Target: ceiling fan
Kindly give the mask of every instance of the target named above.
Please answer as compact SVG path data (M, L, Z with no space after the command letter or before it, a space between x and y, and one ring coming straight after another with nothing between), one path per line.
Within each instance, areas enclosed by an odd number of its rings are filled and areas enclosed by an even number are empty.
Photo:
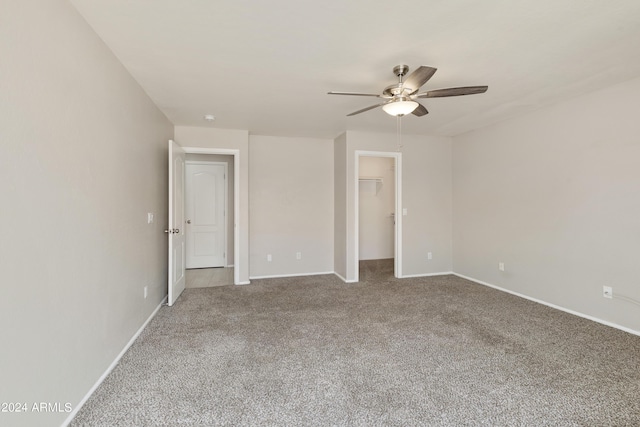
M384 111L393 116L402 116L410 113L419 117L428 114L427 108L415 100L421 98L431 98L457 96L483 93L487 91L488 86L473 86L441 89L424 92L417 92L435 73L438 69L427 66L420 66L403 80L404 76L408 74L409 68L407 65L398 65L393 68L393 72L399 79L399 83L386 87L381 94L372 94L348 92L338 92L332 91L327 93L333 95L368 96L385 99L385 102L370 106L346 115L353 116L371 110L378 107L382 107Z

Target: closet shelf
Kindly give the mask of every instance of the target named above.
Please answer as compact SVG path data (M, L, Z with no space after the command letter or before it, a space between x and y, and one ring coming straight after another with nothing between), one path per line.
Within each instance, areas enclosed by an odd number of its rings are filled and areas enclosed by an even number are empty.
M379 192L383 185L383 177L367 177L363 176L359 178L359 184L363 184L360 187L361 191L363 190L368 193L372 193L378 195Z
M381 177L359 177L359 181L372 182L382 183L383 182L383 178Z

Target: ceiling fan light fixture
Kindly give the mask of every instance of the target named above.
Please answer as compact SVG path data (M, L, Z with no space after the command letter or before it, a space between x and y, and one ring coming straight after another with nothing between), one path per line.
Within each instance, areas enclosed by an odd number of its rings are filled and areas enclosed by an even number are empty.
M417 102L405 97L401 97L393 101L382 106L382 109L388 114L394 116L401 116L412 113L419 105Z

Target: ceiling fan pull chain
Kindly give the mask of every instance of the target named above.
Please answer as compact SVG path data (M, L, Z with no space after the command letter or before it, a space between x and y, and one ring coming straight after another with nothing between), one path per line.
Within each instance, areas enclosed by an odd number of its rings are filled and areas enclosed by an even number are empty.
M403 147L402 142L401 122L402 115L398 115L397 117L396 115L397 121L397 152L401 152Z
M400 121L400 116L396 116L396 149L399 153L400 151L400 137L399 133Z

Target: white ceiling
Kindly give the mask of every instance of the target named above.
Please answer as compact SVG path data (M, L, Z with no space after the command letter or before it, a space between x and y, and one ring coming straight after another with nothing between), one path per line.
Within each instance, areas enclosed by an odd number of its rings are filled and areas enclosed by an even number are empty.
M391 68L403 62L413 69L420 65L436 66L438 73L422 88L428 90L458 86L489 85L486 94L423 100L430 113L420 118L411 115L401 119L404 134L455 135L588 92L640 76L640 1L636 0L315 0L70 0L160 108L175 125L207 126L250 130L253 134L331 138L346 130L395 132L396 120L378 108L353 117L345 117L350 112L378 103L376 98L326 95L329 90L380 93L384 87L397 81ZM217 116L212 125L201 119L205 113Z

